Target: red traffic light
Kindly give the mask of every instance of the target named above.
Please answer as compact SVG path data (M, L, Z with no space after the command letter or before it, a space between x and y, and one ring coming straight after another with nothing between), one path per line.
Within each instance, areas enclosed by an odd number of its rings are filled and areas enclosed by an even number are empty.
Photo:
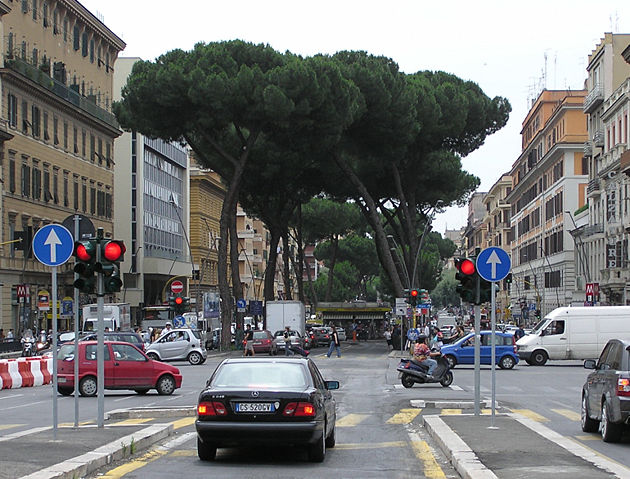
M459 269L462 274L468 275L472 275L474 274L476 269L473 261L469 259L463 259L459 264Z
M183 298L180 296L179 296L175 298L175 302L177 305L181 305L183 302Z
M76 248L76 252L75 254L77 258L81 261L88 262L92 259L92 256L88 251L84 244L78 244Z
M105 259L111 262L120 261L126 249L122 241L117 241L113 240L106 243L103 250L103 255Z
M416 289L412 290L411 289L410 295L411 293L411 296L415 298L416 297L418 296L418 290L414 290Z

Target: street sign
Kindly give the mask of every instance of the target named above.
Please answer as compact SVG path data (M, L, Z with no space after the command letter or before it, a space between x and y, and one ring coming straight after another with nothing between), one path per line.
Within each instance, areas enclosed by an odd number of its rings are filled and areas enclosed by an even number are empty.
M255 315L262 315L263 313L263 302L259 300L250 300L250 314Z
M19 298L23 298L30 297L30 286L27 284L18 284L16 289L17 291L17 297Z
M186 321L184 317L182 316L175 316L173 319L173 327L176 328L184 327L186 325Z
M407 337L410 341L414 341L418 339L419 335L419 333L418 329L412 328L410 328L407 333Z
M407 313L407 305L406 298L396 298L395 301L395 314L399 316L405 316Z
M182 293L184 288L184 284L180 281L178 280L171 282L171 291L176 294Z
M40 290L38 293L38 309L41 311L48 311L50 308L50 293L46 290Z
M505 278L511 269L511 261L508 255L503 249L496 247L490 247L481 251L477 257L476 264L479 275L487 281L496 282Z
M585 289L586 297L586 302L594 303L595 302L599 301L599 283L586 283Z
M64 226L57 224L48 224L38 230L34 236L32 245L34 254L41 263L47 266L58 266L65 263L71 257L74 247L74 242L73 237L70 233Z
M237 312L245 312L246 310L246 303L245 299L238 299L237 302Z

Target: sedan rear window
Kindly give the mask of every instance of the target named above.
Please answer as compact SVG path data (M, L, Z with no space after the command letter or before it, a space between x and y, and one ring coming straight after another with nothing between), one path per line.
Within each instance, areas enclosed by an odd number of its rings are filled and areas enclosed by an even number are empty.
M285 388L305 388L308 384L304 368L301 364L293 363L257 363L252 361L245 363L232 363L224 364L219 370L213 379L211 385L213 387L244 388L257 388L262 389Z
M255 331L253 337L255 339L268 339L267 333L264 331Z

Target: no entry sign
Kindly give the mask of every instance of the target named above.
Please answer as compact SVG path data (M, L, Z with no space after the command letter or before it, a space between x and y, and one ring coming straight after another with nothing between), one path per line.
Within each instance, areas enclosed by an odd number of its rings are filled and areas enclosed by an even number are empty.
M171 282L171 291L176 294L183 292L184 286L182 282L178 280Z

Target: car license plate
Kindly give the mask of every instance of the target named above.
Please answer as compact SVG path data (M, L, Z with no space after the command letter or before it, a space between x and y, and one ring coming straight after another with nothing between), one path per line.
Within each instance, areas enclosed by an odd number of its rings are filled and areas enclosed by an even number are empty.
M58 383L66 383L66 378L64 377L58 377L57 380Z
M275 410L273 403L236 403L236 412L274 412Z

